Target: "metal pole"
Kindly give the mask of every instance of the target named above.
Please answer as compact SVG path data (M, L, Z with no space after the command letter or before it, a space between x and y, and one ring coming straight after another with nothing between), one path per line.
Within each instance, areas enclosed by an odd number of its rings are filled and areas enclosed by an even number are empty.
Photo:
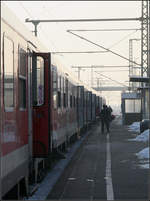
M37 21L33 21L32 23L34 24L34 28L35 28L34 32L36 37L37 37L37 25L40 23Z
M148 7L149 1L145 0L142 0L142 15L141 20L142 18L141 25L141 76L148 76L148 45L149 47L148 40L148 36L149 18ZM141 85L142 89L141 94L142 92L142 104L141 102L142 107L140 108L142 108L141 113L142 111L142 118L148 118L148 113L146 106L146 90L147 89L142 88L147 85L146 84L142 82Z
M130 39L129 42L129 77L133 75L133 63L131 62L133 59L133 55L132 54L133 50L132 52L133 47L132 44L132 39ZM132 91L133 87L133 83L129 82L129 86L131 89Z
M100 19L61 19L45 20L31 20L28 18L24 21L28 23L33 23L35 29L34 31L36 37L37 35L37 25L42 22L42 23L45 22L87 22L102 21L106 21L104 22L111 21L140 21L143 19L140 17L138 18L116 18Z
M30 20L28 17L25 21L25 22L29 22L34 23L34 22L38 23L43 22L86 22L101 21L107 21L105 22L110 21L140 21L143 19L140 17L138 18L111 18L95 19L58 19L46 20L48 19L44 20L46 19L40 20Z

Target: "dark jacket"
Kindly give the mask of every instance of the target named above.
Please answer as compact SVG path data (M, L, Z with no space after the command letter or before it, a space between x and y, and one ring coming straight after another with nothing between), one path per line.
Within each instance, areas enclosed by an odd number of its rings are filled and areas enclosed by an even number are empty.
M111 119L111 113L108 107L107 106L103 107L103 109L101 111L100 116L101 120L106 121L110 121Z

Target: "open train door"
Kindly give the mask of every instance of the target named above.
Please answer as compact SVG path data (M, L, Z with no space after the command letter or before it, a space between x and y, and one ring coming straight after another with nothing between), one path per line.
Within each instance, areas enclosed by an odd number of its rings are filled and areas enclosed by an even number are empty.
M51 137L51 131L50 127L51 123L51 109L50 111L51 105L51 95L52 91L51 84L51 57L50 53L35 53L34 51L32 59L32 90L33 110L33 157L44 158L44 157L48 157L50 153L52 148Z

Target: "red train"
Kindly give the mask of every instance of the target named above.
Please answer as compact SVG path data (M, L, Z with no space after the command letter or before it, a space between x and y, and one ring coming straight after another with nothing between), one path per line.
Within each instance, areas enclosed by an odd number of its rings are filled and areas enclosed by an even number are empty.
M4 196L15 186L25 185L28 190L28 181L29 177L34 171L35 177L35 182L37 181L38 169L38 163L50 160L52 153L58 153L62 146L67 147L72 137L78 135L80 131L88 125L96 120L96 108L101 106L104 99L98 95L98 93L79 82L69 70L61 64L56 56L50 54L46 48L42 46L40 42L25 28L3 3L2 5L1 28L1 57L0 80L0 134L0 147L1 161L0 159L1 175L0 185L1 193L1 198Z

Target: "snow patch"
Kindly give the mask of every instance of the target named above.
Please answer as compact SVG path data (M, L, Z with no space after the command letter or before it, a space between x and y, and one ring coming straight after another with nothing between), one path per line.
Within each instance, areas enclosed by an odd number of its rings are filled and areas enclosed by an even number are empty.
M140 165L139 166L144 169L149 169L149 163Z
M149 154L149 150L150 148L148 147L146 148L145 148L139 152L135 154L137 155L136 156L139 158L139 162L138 166L143 169L149 169L149 161L150 157Z
M141 151L137 153L136 152L136 156L140 159L149 159L150 158L149 153L149 147L148 147L146 148L145 148Z
M131 131L140 132L140 122L136 122L132 123L129 127L128 125L128 131Z
M139 135L135 138L133 139L129 139L129 141L137 141L148 142L149 140L150 129L148 129L146 130Z

